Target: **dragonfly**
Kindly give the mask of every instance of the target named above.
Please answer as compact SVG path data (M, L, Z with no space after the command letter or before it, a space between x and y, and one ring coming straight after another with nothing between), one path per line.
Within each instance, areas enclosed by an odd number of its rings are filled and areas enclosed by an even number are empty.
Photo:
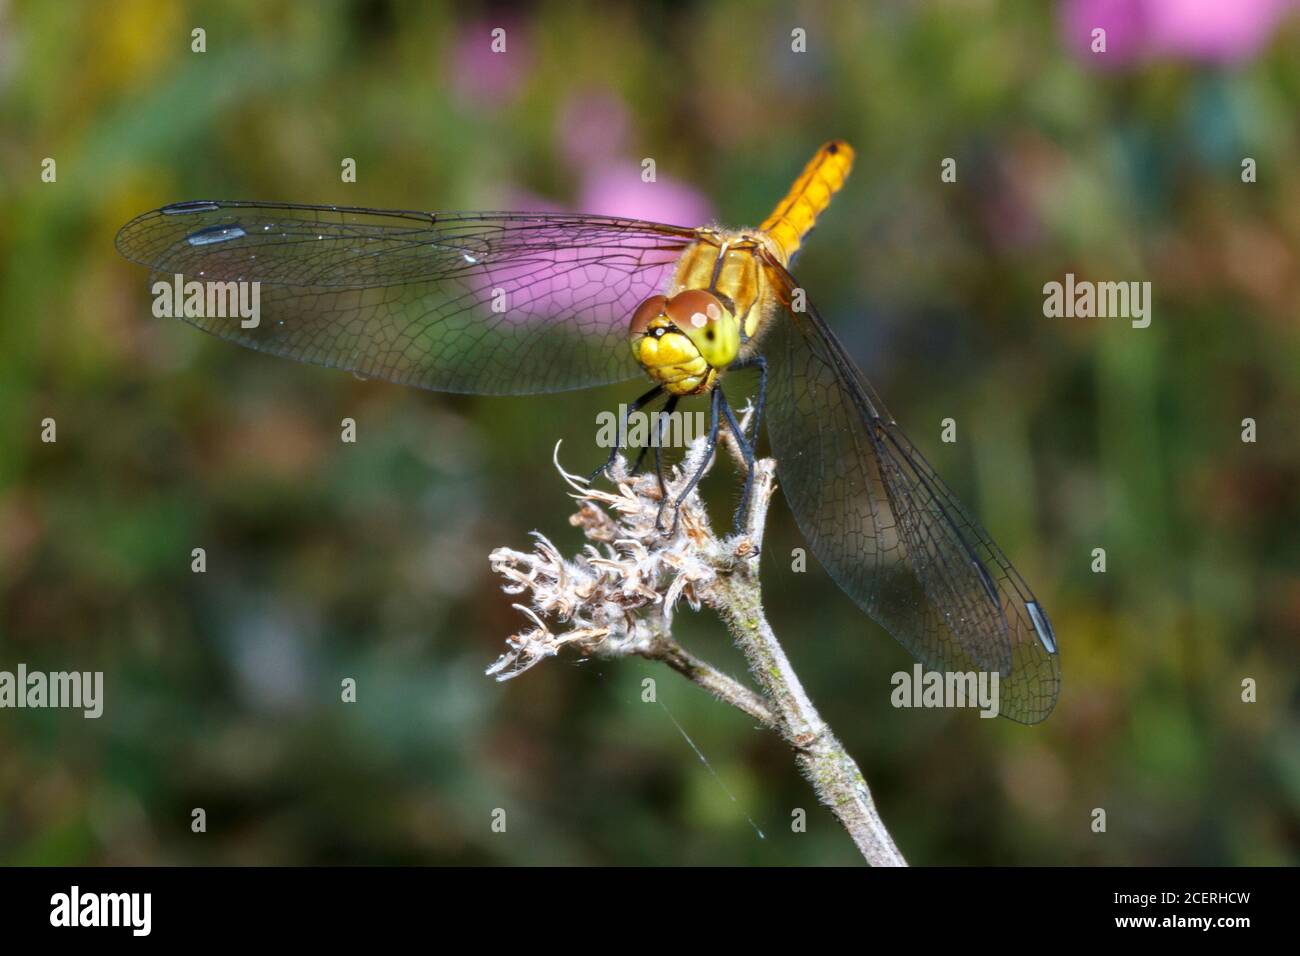
M810 231L849 176L855 151L838 139L820 147L784 197L756 230L680 226L599 215L515 212L427 212L252 201L186 201L142 214L121 227L117 250L164 282L254 283L260 292L256 323L224 309L182 309L182 319L214 335L262 352L436 391L501 395L535 395L649 377L654 386L627 407L629 412L662 398L668 411L688 396L708 397L713 442L724 422L749 462L764 422L783 494L809 547L839 587L927 668L943 672L997 672L1000 714L1020 723L1038 723L1053 711L1061 683L1057 640L1046 612L1009 559L912 444L788 269ZM758 373L750 441L721 388L723 378L742 368ZM748 503L747 479L737 520Z

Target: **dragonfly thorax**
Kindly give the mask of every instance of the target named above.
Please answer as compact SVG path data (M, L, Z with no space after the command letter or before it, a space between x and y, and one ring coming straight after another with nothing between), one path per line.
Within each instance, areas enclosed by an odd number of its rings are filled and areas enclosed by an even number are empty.
M716 295L700 289L687 289L671 297L656 295L644 301L635 311L630 328L630 343L634 357L650 376L672 394L685 395L707 391L715 382L719 373L736 359L740 346L740 329L738 320Z

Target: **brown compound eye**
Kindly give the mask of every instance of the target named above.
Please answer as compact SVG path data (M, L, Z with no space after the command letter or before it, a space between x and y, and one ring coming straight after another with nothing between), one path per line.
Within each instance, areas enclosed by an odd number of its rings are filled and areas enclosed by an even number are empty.
M665 314L667 303L666 297L662 295L656 295L647 299L639 305L634 314L631 323L630 332L633 337L646 334L650 322L658 316Z
M667 313L674 323L684 331L703 328L708 325L717 322L724 316L725 312L720 300L712 294L704 290L695 289L682 291L667 304Z

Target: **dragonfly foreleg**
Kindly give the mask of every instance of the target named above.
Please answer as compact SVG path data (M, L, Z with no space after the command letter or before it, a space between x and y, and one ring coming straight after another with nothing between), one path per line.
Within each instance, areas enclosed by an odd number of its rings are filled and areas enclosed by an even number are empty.
M662 460L663 432L667 428L680 397L676 395L672 395L665 404L662 415L657 425L654 446L655 467L659 485L661 500L667 500L667 489ZM640 457L644 457L645 451L644 448L638 460L639 469Z
M662 385L657 385L639 397L630 404L621 418L613 447L606 462L596 469L587 479L588 485L603 474L608 474L619 454L623 450L622 437L626 434L630 415L659 396L663 391ZM641 457L638 457L634 472L640 468ZM642 448L642 458L645 453Z
M733 531L740 534L746 516L753 486L754 468L754 450L746 438L727 399L723 396L721 400L721 409L730 430L735 440L737 448L745 464L746 474L740 503L733 517Z
M661 502L656 519L656 527L666 536L671 536L676 530L682 504L697 485L706 471L716 449L721 405L724 401L720 387L715 385L711 392L710 428L706 446L706 453L701 457L699 466L688 482L678 494L672 503L674 513L672 524L667 530L662 527L663 512L669 503L666 496Z
M669 398L656 421L656 435L649 444L642 447L631 470L631 474L635 475L640 473L642 465L647 454L653 446L656 450L656 468L659 469L659 450L662 440L662 431L666 426L670 416L675 407L679 397L674 395ZM661 479L661 491L663 490Z

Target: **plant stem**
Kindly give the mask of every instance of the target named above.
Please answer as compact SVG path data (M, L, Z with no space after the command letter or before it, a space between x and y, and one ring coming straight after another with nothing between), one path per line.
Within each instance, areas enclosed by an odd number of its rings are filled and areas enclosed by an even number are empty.
M654 476L628 474L625 459L616 459L611 476L616 490L591 489L590 483L557 467L582 507L571 519L591 542L582 556L570 562L542 535L531 555L500 547L491 554L492 567L506 579L505 590L511 594L529 593L531 607L517 603L534 625L507 640L509 648L486 672L500 680L512 678L564 648L607 657L634 655L660 661L712 695L779 733L795 752L797 766L872 866L907 866L877 811L862 772L817 712L766 619L762 605L759 566L767 509L775 489L775 461L743 455L729 430L718 437L745 470L753 465L752 490L744 529L724 538L717 537L692 485L712 464L714 447L697 439L666 489ZM694 609L707 604L723 619L761 689L757 693L684 649L671 635L672 607L684 596ZM659 521L665 492L680 508L671 533L664 534ZM554 631L544 617L559 619L569 629Z
M639 655L647 659L661 661L723 702L739 709L769 729L778 729L777 720L767 702L763 697L701 659L693 655L668 635L662 634L657 636L653 644Z
M816 710L766 618L763 608L759 572L759 554L767 508L775 488L775 462L769 459L755 463L753 499L745 535L730 546L733 563L728 573L722 573L704 596L726 624L776 718L775 728L795 751L797 765L820 799L837 817L871 866L907 866L905 861L879 815L862 772Z
M797 765L820 799L838 818L871 866L907 866L906 862L881 819L859 767L817 712L762 611L759 583L740 570L729 580L718 583L715 607L747 659L749 666L777 717L776 728L795 752Z

